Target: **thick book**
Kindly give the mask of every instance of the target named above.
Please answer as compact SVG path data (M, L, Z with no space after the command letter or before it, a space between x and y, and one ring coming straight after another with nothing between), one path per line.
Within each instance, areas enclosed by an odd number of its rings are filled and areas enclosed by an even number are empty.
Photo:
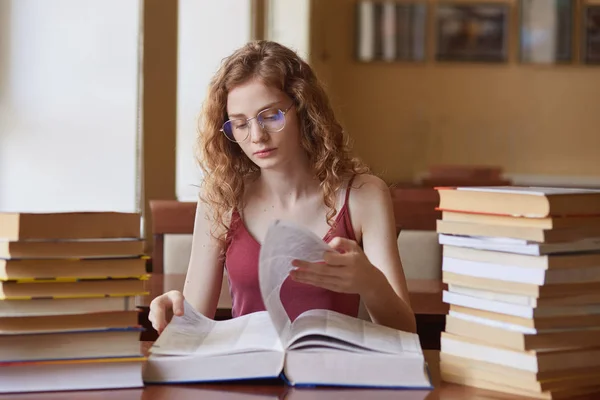
M594 317L592 316L600 317L600 304L555 306L534 307L512 304L499 301L483 299L449 291L443 290L443 301L448 304L508 315L518 317L531 319L535 318L568 317L581 316Z
M571 386L539 392L521 389L516 387L506 380L501 383L497 383L492 381L481 379L479 374L473 374L469 373L462 375L455 371L448 371L445 364L441 364L440 375L443 381L460 385L463 385L496 392L502 392L518 396L521 398L532 398L546 400L553 400L577 398L578 399L596 399L600 391L600 386L596 385L590 386ZM594 377L588 378L587 382L593 382ZM582 384L582 380L574 380L578 384Z
M111 238L139 238L141 225L140 214L136 213L110 212L60 212L58 213L0 213L0 238L11 241L17 241L35 239L88 239Z
M494 279L505 282L513 282L537 285L550 285L600 282L600 266L594 266L578 268L574 268L556 269L548 270L541 268L518 266L493 262L483 262L460 259L451 257L444 255L442 259L442 270L445 271L468 276L489 279Z
M450 292L460 294L478 299L502 302L502 303L511 304L529 307L566 306L573 305L589 305L600 304L600 293L587 293L575 294L567 296L560 296L541 298L530 296L515 294L472 288L453 284L449 284L448 289Z
M540 298L547 297L570 296L587 293L597 293L600 289L600 282L596 281L586 282L567 283L553 284L555 283L541 285L528 283L505 281L494 279L484 278L442 270L442 279L444 283L473 288L534 297Z
M559 229L589 227L600 227L600 216L565 216L538 218L532 218L504 215L497 215L468 212L456 212L448 210L443 210L436 209L441 212L442 220L454 222L475 223L480 224L513 227L520 227L544 229Z
M538 256L476 249L471 248L445 245L443 248L443 254L448 257L462 260L485 263L499 264L537 269L551 270L562 269L579 268L596 267L600 266L600 252L589 252L558 254L542 255Z
M138 310L126 311L99 312L84 314L56 315L22 316L4 317L0 317L0 335L9 334L13 335L18 334L26 334L34 331L40 333L48 333L65 331L83 331L106 328L116 328L134 326L138 325Z
M541 243L520 239L501 237L471 236L454 235L442 234L437 235L439 243L446 246L465 247L475 249L520 254L538 256L542 255L600 251L600 238L589 238L577 240L569 242L551 243Z
M145 357L101 358L70 360L31 361L27 362L0 362L0 393L41 392L104 389L143 388L143 382L141 378L141 372ZM127 391L131 395L139 395L135 398L142 398L141 389L139 393ZM106 397L115 397L112 393L106 393Z
M438 188L440 199L439 209L445 210L528 217L533 218L543 218L552 216L587 215L600 215L600 190L571 188L531 187L505 186L472 187Z
M542 317L534 316L531 318L522 317L499 312L494 312L481 309L467 307L459 305L450 304L448 314L470 320L483 323L490 322L505 325L509 325L517 330L535 333L541 330L558 329L567 329L594 328L600 326L600 315L589 315L585 314L561 316L548 316Z
M100 294L92 297L84 298L78 296L71 298L57 298L49 297L31 299L31 297L5 300L0 301L0 318L5 317L25 317L75 315L91 313L97 313L127 311L133 311L137 309L136 296L125 296Z
M266 310L253 313L226 321L214 321L198 313L186 301L184 315L173 319L150 349L150 355L144 371L144 381L148 383L161 383L227 381L276 378L280 377L291 386L342 386L432 389L418 335L397 330L328 310L316 309L305 311L292 322L281 303L280 288L292 269L291 260L302 259L312 262L321 262L329 246L310 231L287 222L277 221L268 231L260 252L259 269L259 283Z
M144 254L144 239L87 239L85 240L36 240L12 241L0 240L0 258L4 259L27 258L33 258L37 259L44 258L114 258L121 257L140 256Z
M521 329L517 326L492 320L481 319L477 320L458 315L447 315L446 319L445 332L455 335L480 341L494 346L524 351L529 350L557 349L571 347L575 343L580 347L586 347L591 348L600 347L600 327L566 329L534 330L530 332L526 327Z
M492 363L470 359L441 352L440 357L440 370L447 374L472 378L477 381L487 381L502 384L509 382L511 387L532 392L541 392L571 388L596 386L598 391L598 379L600 375L600 368L595 367L589 368L564 370L560 371L529 372Z
M100 358L131 357L140 357L140 345L139 338L142 328L134 326L132 327L108 328L89 329L91 330L57 331L50 332L42 331L31 331L25 334L0 334L0 362L35 361Z
M466 222L461 222L442 220L438 220L436 226L437 233L468 236L501 237L528 240L533 242L544 243L559 243L570 242L595 237L600 237L600 226L588 226L572 228L546 229L529 227L485 224Z
M478 361L490 363L531 373L544 372L555 372L586 368L595 368L600 367L600 348L583 348L573 347L557 349L550 349L522 351L491 345L476 339L464 337L442 332L441 341L441 352Z
M146 257L124 257L126 258L70 259L12 259L6 260L0 259L0 280L17 280L21 281L32 280L66 280L75 278L84 279L121 278L146 275Z
M133 296L146 294L144 280L142 279L109 279L107 280L87 280L68 282L57 282L43 283L37 282L33 283L29 282L25 283L0 281L0 300L36 299L39 298L80 298L103 297L112 295L117 296Z

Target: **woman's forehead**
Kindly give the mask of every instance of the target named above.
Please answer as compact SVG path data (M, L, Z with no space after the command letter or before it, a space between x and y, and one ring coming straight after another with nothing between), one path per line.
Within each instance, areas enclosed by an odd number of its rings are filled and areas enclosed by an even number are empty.
M238 115L253 116L258 112L269 106L279 106L281 102L285 101L287 96L280 90L264 83L258 80L252 80L232 88L228 94L227 101L227 111L229 115Z

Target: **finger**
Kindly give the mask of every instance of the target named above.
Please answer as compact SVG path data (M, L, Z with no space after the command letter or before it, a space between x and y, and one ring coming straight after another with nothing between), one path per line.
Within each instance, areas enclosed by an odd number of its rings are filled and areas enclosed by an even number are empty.
M184 299L182 294L178 291L170 291L166 293L166 294L170 304L168 305L172 308L174 315L178 316L182 316L184 313Z
M349 262L347 253L340 253L336 251L327 251L324 255L324 260L328 265L335 266L339 266L348 265Z
M152 323L152 327L157 331L160 332L166 325L165 310L165 306L162 300L161 295L161 297L154 299L151 304L150 311L149 319Z
M342 281L333 277L329 277L320 275L312 274L308 274L297 277L291 277L297 282L307 284L318 287L338 292L342 292Z
M153 327L157 332L160 335L166 326L166 322L162 323L153 323L152 325Z
M312 263L308 261L295 259L291 261L292 266L296 267L296 269L301 268L305 269L310 268L310 267Z
M163 330L166 325L166 321L161 321L156 319L152 313L149 317L149 321L151 322L151 326L159 333Z
M340 237L335 237L329 242L329 246L341 253L349 252L350 251L355 250L358 245L355 241L346 238Z
M339 283L343 281L342 277L335 275L323 274L317 273L313 271L303 270L299 270L297 271L293 271L290 275L294 280L312 284L317 282L326 283Z
M299 262L296 270L290 272L290 274L295 273L301 273L305 272L309 273L313 273L326 276L340 276L340 268L337 266L327 265L329 264L321 262L317 263L312 263L304 261Z

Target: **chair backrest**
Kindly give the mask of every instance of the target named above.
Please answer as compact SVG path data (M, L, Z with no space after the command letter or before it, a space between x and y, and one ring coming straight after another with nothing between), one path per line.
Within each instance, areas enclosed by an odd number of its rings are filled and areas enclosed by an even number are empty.
M436 189L423 187L393 187L391 191L397 230L397 243L406 279L441 279L442 260L441 253L441 247L438 242L436 230L436 221L441 218L441 212L435 209L439 204L439 195Z
M175 200L150 200L150 206L152 217L153 243L152 258L152 273L165 273L165 236L178 234L191 236L193 232L197 202L182 202ZM189 253L186 255L189 261Z

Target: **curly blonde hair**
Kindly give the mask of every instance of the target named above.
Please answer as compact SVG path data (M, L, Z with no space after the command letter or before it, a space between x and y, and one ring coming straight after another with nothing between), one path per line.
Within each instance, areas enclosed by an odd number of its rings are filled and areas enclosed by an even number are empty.
M226 223L232 211L243 209L243 196L246 182L260 174L259 168L245 155L237 144L228 140L220 130L227 119L227 97L231 89L252 79L259 79L267 85L283 91L294 101L300 126L301 144L307 154L323 192L324 205L329 209L326 217L328 224L332 226L337 210L335 206L336 193L348 178L356 174L368 172L368 168L351 154L349 139L336 119L327 95L310 66L293 51L275 42L267 41L254 41L248 43L223 60L222 64L210 83L200 118L198 142L200 166L204 173L200 199L210 207L214 219L212 228L213 236L220 225L224 233L217 238L224 240L231 225Z

